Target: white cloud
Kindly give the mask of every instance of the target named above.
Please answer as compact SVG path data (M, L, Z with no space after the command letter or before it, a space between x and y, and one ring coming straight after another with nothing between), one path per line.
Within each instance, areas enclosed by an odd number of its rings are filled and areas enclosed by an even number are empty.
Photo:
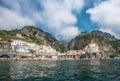
M27 8L26 9L26 11L30 10L28 9L28 5L23 5L26 3L27 4L26 0L25 2L20 2L20 0L8 0L10 1L6 0L0 0L3 2L4 6L0 5L0 29L4 30L19 29L26 25L35 25L35 24L34 20L29 17L26 13L24 15L23 12L24 14L23 9ZM21 3L25 3L23 4L21 6Z
M31 20L27 17L21 16L18 12L14 11L11 11L6 8L0 7L0 12L1 10L0 15L0 29L8 30L13 29L18 29L18 27L21 28L23 26L32 24L30 25L33 25L34 24L32 20Z
M48 30L46 31L49 31L55 34L54 36L55 36L59 39L68 40L77 35L81 32L80 31L75 25L77 23L77 19L74 13L73 12L77 13L81 13L80 12L84 4L84 1L82 0L34 0L36 1L30 0L1 0L4 5L1 5L0 3L0 29L4 29L8 30L13 29L19 29L25 25L36 25L40 24L45 25L46 28L44 28ZM41 7L43 9L38 9ZM73 32L74 33L69 33L69 32ZM68 34L70 35L67 35Z
M69 39L73 38L79 34L80 32L78 28L73 26L74 27L71 26L69 27L67 27L62 30L59 32L58 31L58 35L59 35L63 38L61 39L67 40L71 40Z
M40 1L40 3L42 3L43 10L42 15L42 23L46 24L49 29L52 30L53 30L54 33L56 33L56 35L58 38L61 37L61 39L69 40L73 37L79 34L80 32L79 30L75 25L77 21L77 19L75 15L74 13L73 15L73 11L77 13L79 13L81 10L84 4L83 0L43 0L45 1L41 0ZM75 33L70 33L70 32L74 32Z
M100 29L110 33L114 34L115 36L120 38L119 33L120 35L119 31L120 33L120 0L109 0L105 1L98 5L93 8L92 8L88 10L87 9L87 14L88 12L91 16L91 20L94 22L98 23L100 25Z

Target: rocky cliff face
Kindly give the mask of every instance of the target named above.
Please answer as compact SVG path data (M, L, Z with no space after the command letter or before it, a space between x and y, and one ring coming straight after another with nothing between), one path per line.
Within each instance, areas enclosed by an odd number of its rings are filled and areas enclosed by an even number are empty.
M81 51L86 52L79 58L93 58L91 57L100 58L107 58L111 56L116 56L120 55L120 40L117 39L113 36L108 33L107 33L100 31L96 30L98 31L93 31L90 33L85 32L78 36L77 36L68 43L68 45L60 42L53 37L53 36L48 33L45 32L40 29L36 28L32 26L24 26L26 27L21 28L23 29L17 30L18 29L9 31L4 30L0 30L0 51L12 51L11 48L10 44L12 41L13 40L21 40L26 42L35 43L38 45L50 45L50 46L58 51L63 52L72 50L77 52L77 51ZM92 48L91 46L91 42L93 43ZM93 44L97 44L98 47L97 47ZM99 51L94 51L96 49ZM84 50L87 49L89 50ZM92 52L90 51L93 50Z
M38 42L39 40L40 44L45 44L43 45L48 44L54 47L55 45L56 47L58 43L59 45L59 41L57 40L53 37L51 37L53 36L48 33L41 30L40 29L28 26L24 26L26 27L23 27L22 31L21 29L21 34L25 37L29 39L33 39L31 40L36 39L36 43L38 39ZM35 41L34 40L34 42L35 42Z
M36 27L25 26L25 28L24 26L22 30L21 28L21 34L28 39L33 41L34 42L35 42L39 44L45 45L49 45L58 51L63 52L64 52L66 48L65 44L61 42L56 39L50 34L41 30L42 29L34 28Z
M83 50L88 46L89 48L89 44L90 44L92 40L93 43L97 43L99 52L93 52L95 51L91 52L87 52L80 58L84 58L82 57L87 58L89 58L87 57L92 58L92 55L93 57L95 53L97 55L94 57L99 58L107 58L114 54L115 53L115 49L109 42L113 40L115 40L115 38L113 37L109 38L109 36L107 39L107 34L105 38L105 34L103 35L102 33L101 35L99 31L98 33L100 34L95 34L98 32L94 33L93 32L89 33L83 33L80 35L71 40L68 45L68 50ZM89 49L91 50L94 48L92 47ZM110 36L109 33L108 35Z
M0 39L1 43L1 50L3 48L2 45L3 43L1 42L7 42L6 46L8 43L9 45L12 40L17 40L15 39L19 40L26 41L26 42L35 43L39 45L49 45L54 48L58 51L62 51L61 50L60 46L63 44L61 43L50 34L41 30L41 29L36 28L32 26L24 26L22 29L18 30L17 29L15 30L8 31L4 30L0 30L0 37L1 41Z
M84 33L86 34L82 34L78 36L71 40L68 44L68 50L77 50L81 49L81 50L86 46L92 41L93 41L101 45L103 45L105 42L104 37L93 34L89 33Z
M112 35L110 33L104 32L98 30L94 30L90 33L93 34L98 35L104 37L104 39L107 39L113 41L111 40L116 40L116 38Z

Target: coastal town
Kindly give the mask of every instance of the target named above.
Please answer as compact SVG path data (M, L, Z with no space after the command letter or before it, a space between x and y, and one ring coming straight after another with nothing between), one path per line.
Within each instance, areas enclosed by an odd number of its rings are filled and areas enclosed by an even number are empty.
M98 44L93 42L92 40L91 43L85 47L84 48L83 50L70 50L63 53L60 52L55 50L56 49L54 49L49 45L38 45L34 43L30 43L20 40L12 40L11 45L10 45L12 49L11 51L6 52L0 52L1 53L0 56L0 57L4 57L2 58L6 57L12 59L26 59L41 60L67 60L71 59L69 60L76 59L93 59L98 58L100 59L102 55L103 58L101 51L100 52ZM110 57L106 57L104 58L108 58ZM6 54L3 54L4 53Z
M120 81L120 0L0 0L0 81Z

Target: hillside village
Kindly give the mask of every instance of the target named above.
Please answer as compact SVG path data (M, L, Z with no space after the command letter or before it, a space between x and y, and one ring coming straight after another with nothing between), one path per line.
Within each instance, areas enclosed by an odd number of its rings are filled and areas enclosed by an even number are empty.
M37 29L33 27L24 27L24 28L20 30L10 31L1 31L0 40L0 58L4 58L5 57L15 59L35 59L41 60L42 59L60 60L71 59L108 59L110 58L112 54L116 52L110 44L106 43L106 38L102 38L101 36L94 34L87 34L85 33L78 36L73 39L68 43L68 47L62 46L61 46L59 42L49 34L46 33L41 30ZM57 49L61 49L62 47L63 52ZM111 39L110 37L110 40L114 38L113 35ZM94 33L93 31L92 33ZM67 51L66 49L67 47Z
M49 45L38 45L34 43L30 43L20 40L14 40L11 42L11 46L12 50L11 52L14 52L18 55L14 57L11 58L17 59L22 58L41 59L39 60L43 59L45 60L49 59L54 60L58 60L73 59L91 59L100 58L98 59L102 58L100 52L98 44L97 44L92 41L91 42L91 43L82 50L70 50L66 52L62 53L61 53L58 51L57 51L54 49ZM106 59L110 57L105 57Z

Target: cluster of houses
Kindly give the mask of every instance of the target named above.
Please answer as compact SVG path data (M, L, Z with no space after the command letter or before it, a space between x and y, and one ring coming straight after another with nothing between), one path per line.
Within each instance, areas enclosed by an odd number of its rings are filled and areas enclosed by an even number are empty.
M47 45L38 45L34 43L30 43L20 40L13 40L11 43L12 50L16 52L19 59L20 58L26 58L41 59L51 59L56 60L60 59L58 60L69 59L79 59L84 55L87 53L95 53L99 52L99 48L97 44L92 42L82 50L70 50L64 53L61 53L52 48L51 46Z

